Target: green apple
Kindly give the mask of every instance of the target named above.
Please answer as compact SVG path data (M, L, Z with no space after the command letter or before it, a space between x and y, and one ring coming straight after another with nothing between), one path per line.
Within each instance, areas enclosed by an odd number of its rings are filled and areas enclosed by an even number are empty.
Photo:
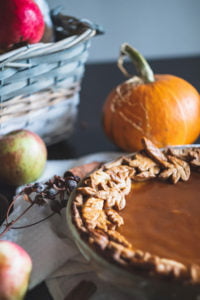
M43 140L36 134L32 132L27 130L21 129L9 133L0 137L0 180L6 183L17 186L32 182L38 179L41 175L44 169L46 163L47 157L47 149L45 144Z
M0 244L0 299L5 300L22 300L24 297L27 290L30 276L32 268L32 261L28 253L21 247L15 243L1 239Z

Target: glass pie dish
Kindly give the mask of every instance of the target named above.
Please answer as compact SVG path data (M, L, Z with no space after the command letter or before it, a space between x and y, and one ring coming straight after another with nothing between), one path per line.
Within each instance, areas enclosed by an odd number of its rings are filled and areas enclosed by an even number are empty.
M92 266L100 278L110 283L114 286L134 297L137 299L150 299L154 300L167 299L165 300L174 299L199 299L200 295L200 287L199 282L195 282L182 280L182 270L173 269L174 274L173 276L168 272L167 276L161 271L156 274L153 269L149 271L149 264L143 265L143 269L142 271L136 267L132 268L127 267L110 257L110 253L108 252L102 254L104 251L89 242L90 238L86 238L86 233L80 231L74 219L73 205L76 200L77 194L77 190L74 190L70 196L67 208L67 220L70 231L74 241L85 258ZM191 145L170 147L171 155L176 155L176 150L178 150L179 155L178 159L180 159L180 154L184 161L183 155L188 156L192 154L188 154L191 149L200 156L200 145L194 144L196 145ZM109 170L109 168L119 166L118 160L104 165L102 170ZM134 158L136 154L130 154L120 159L120 165L122 164L127 165L127 159ZM158 154L156 153L154 148L152 153L148 154L148 158L158 162L159 158L155 156ZM82 191L82 188L85 184L83 179L78 186L78 190ZM162 166L157 173L159 175L166 170ZM169 149L162 149L162 151L170 159L169 154L166 154ZM183 177L178 179L174 177L175 181L180 179L185 180ZM195 269L190 272L194 276ZM162 263L158 267L162 269ZM149 151L146 148L146 153ZM85 200L85 193L83 197ZM199 167L197 167L199 173ZM140 155L145 153L140 153Z

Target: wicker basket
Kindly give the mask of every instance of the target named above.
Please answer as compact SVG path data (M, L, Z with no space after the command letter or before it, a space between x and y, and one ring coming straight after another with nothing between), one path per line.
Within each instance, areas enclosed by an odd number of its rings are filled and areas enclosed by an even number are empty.
M54 14L53 19L56 34L59 40L52 43L41 43L25 46L0 55L0 134L4 134L10 131L23 128L31 130L39 134L48 145L69 137L73 129L77 114L79 101L79 93L85 65L88 55L88 49L90 45L90 39L100 30L96 26L85 20L79 20L73 17L64 16L60 14Z

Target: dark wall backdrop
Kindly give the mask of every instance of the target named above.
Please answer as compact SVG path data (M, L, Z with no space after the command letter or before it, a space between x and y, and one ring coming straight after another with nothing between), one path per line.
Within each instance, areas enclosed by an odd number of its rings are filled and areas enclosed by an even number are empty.
M149 58L187 56L200 54L200 37L199 33L200 23L200 19L199 15L200 9L200 0L139 0L51 0L47 0L51 8L61 5L64 13L82 18L87 18L92 21L105 27L106 35L93 40L89 58L89 62L97 62L102 61L115 60L118 54L120 44L124 42L129 42Z

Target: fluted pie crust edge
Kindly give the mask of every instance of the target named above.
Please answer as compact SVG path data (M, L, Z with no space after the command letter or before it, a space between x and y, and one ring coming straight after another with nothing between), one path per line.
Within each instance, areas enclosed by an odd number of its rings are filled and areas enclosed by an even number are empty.
M154 178L164 181L171 181L174 185L180 180L184 181L188 180L192 171L200 172L200 148L191 147L187 148L169 148L163 151L159 149L144 137L143 141L144 149L134 154L123 156L110 163L105 164L101 167L93 172L85 178L77 189L71 206L72 220L79 232L81 237L96 251L110 261L122 266L130 271L141 272L154 276L168 278L191 284L200 284L200 266L195 264L187 266L177 261L156 256L148 252L144 252L139 249L134 249L134 245L130 244L125 237L115 230L125 223L123 219L118 212L126 206L126 201L125 197L131 190L132 182L136 182L148 180Z

